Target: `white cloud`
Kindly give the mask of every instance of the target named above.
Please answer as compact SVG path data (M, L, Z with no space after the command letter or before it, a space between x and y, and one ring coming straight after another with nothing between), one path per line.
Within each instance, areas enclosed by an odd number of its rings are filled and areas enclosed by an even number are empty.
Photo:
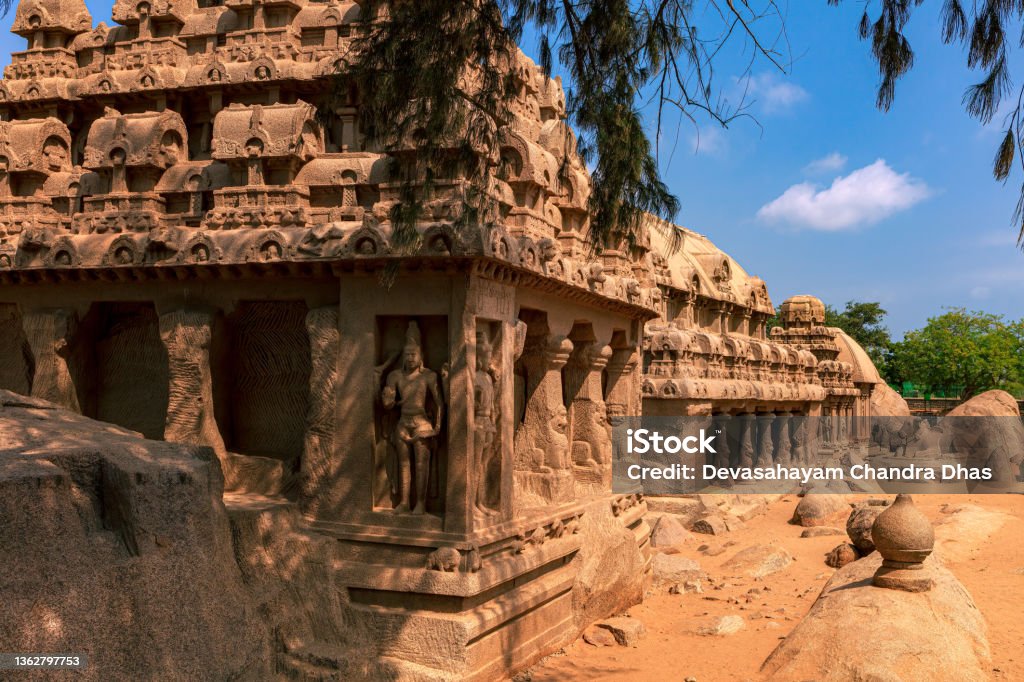
M820 175L837 172L844 168L849 158L837 152L833 152L823 157L815 160L807 164L803 169L806 174L813 175Z
M905 173L899 174L892 170L882 158L872 164L835 179L827 190L806 182L791 186L779 197L760 208L757 215L760 219L773 224L785 224L825 231L839 231L876 223L898 212L908 209L927 198L932 193L925 183Z
M757 101L765 114L783 113L792 109L795 105L808 99L810 94L798 85L781 77L777 73L768 72L750 76L745 85L747 92L747 96Z

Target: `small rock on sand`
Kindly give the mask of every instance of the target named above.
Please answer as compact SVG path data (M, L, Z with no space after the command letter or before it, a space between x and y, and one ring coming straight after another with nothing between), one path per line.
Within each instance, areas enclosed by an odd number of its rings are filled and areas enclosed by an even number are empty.
M604 629L612 634L616 642L622 646L634 647L638 646L640 639L645 635L646 631L644 625L639 619L623 616L610 618L597 624L598 628Z

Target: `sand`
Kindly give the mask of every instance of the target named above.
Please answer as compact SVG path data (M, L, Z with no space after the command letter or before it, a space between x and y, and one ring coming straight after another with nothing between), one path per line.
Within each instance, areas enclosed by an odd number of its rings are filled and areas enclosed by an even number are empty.
M660 589L627 613L643 622L647 633L637 647L595 647L580 640L538 664L520 678L532 682L565 682L573 680L658 680L712 682L760 680L759 668L764 660L807 612L833 570L824 564L824 556L846 536L799 537L804 529L788 523L799 498L790 495L771 504L767 514L750 520L745 527L721 537L699 536L677 549L680 555L698 560L708 575L703 594L670 594ZM998 495L916 495L915 503L936 525L938 554L971 593L988 624L993 680L1024 680L1024 496ZM728 577L721 566L740 549L767 542L781 545L797 560L779 572L760 579ZM746 626L736 633L720 636L699 635L694 631L708 619L730 615L743 617ZM708 556L697 550L701 543L717 545L735 543L717 556ZM966 505L981 507L958 514L949 513Z

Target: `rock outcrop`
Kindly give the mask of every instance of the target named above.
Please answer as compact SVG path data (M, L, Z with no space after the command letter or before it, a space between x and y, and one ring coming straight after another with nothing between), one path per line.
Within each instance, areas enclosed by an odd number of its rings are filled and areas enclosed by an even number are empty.
M885 383L877 383L871 395L871 414L875 417L905 417L911 414L908 404L900 394Z
M266 679L272 674L272 634L245 585L234 556L228 516L221 498L223 479L217 459L210 448L148 441L125 429L93 421L45 402L0 390L0 557L0 652L82 652L90 662L77 680L159 679Z
M823 682L873 680L889 682L934 680L937 671L944 671L965 682L988 680L989 647L984 619L963 585L933 558L924 564L936 582L932 590L916 594L871 586L872 576L881 564L881 556L876 553L836 571L805 618L765 661L762 670L771 681L812 680Z
M1020 417L1019 407L1013 396L1003 390L992 390L980 394L971 398L950 411L946 416L951 417L982 416L988 417L1011 416Z
M843 495L834 494L829 488L814 488L802 497L795 510L791 523L802 526L808 527L828 525L845 515L849 508L849 503Z

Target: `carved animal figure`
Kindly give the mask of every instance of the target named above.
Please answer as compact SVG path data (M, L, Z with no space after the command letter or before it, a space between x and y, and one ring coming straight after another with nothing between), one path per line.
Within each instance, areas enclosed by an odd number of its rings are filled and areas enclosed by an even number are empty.
M457 549L449 547L442 547L428 555L426 563L426 569L445 572L456 572L461 562L461 556Z

